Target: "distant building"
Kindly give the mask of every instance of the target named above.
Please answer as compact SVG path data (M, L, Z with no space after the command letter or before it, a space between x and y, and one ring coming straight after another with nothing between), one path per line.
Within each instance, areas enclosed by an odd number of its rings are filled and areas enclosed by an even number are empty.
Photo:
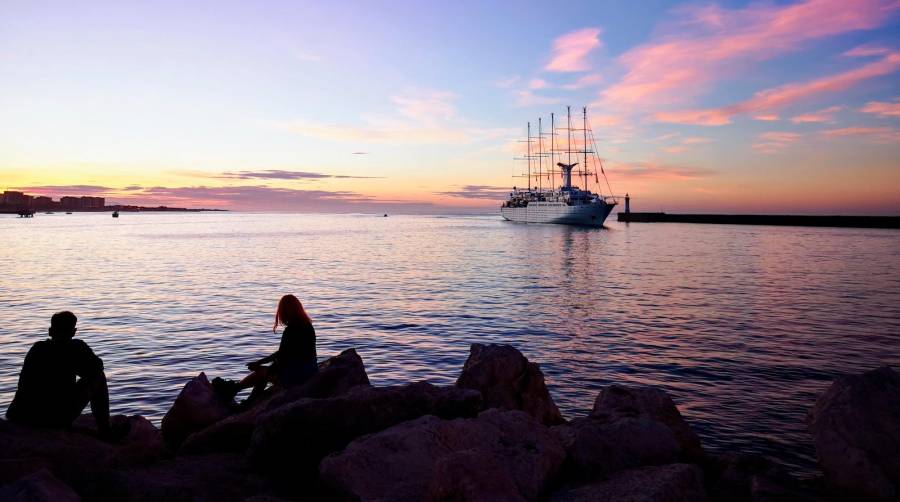
M105 198L101 197L82 196L80 199L81 209L103 209L105 206Z
M32 202L32 208L38 210L45 210L54 209L54 201L50 197L44 196L35 196Z
M81 209L81 197L65 196L60 198L61 205L63 209Z
M13 191L3 191L3 204L10 206L26 206L26 197L23 192Z

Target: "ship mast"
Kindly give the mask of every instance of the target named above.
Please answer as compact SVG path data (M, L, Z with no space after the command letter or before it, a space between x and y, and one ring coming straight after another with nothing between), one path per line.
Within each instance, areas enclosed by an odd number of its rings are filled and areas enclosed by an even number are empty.
M531 148L530 121L527 124L527 155L526 155L528 166L528 191L531 192Z
M567 106L567 153L568 157L567 160L567 164L572 165L571 156L572 151L571 146L571 119L570 106Z
M583 156L583 164L582 169L584 181L583 190L588 190L588 183L587 179L588 173L587 154L588 154L587 131L587 124L586 107L583 107L583 132L584 140L583 149L584 147Z
M538 137L538 179L539 191L542 191L542 137L542 120L539 116L538 123L538 128L539 132Z
M551 183L551 190L555 190L555 175L553 171L555 165L553 161L553 157L555 148L555 122L554 113L551 112L551 138L550 161L549 166L551 177L550 175Z

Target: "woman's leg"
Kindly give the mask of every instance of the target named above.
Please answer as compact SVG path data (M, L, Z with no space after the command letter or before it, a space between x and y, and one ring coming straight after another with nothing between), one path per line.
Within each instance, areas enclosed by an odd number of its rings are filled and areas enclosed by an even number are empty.
M239 389L254 388L261 385L264 388L269 381L269 367L265 366L261 366L248 375L239 382Z

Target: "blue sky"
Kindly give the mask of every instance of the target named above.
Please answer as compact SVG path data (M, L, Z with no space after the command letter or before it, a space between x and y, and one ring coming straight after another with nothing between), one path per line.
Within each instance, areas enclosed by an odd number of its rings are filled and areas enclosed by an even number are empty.
M899 3L894 0L808 0L788 2L641 2L489 3L373 2L135 3L4 2L0 15L0 188L58 195L74 186L115 200L248 209L307 210L373 209L387 205L438 211L495 208L522 165L513 161L527 121L587 105L614 191L633 193L637 207L678 211L900 213ZM270 173L259 178L221 175L236 172Z

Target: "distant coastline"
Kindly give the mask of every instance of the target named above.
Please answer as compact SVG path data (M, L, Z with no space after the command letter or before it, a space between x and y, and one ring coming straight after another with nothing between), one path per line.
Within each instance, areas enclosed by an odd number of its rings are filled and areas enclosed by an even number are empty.
M117 204L107 205L104 197L80 196L63 196L59 200L55 200L48 196L41 195L37 196L30 195L23 192L6 190L0 196L0 214L18 214L22 212L53 212L57 211L74 212L110 212L114 211L125 212L187 212L228 211L224 209L192 208L171 207L165 206L146 206Z

